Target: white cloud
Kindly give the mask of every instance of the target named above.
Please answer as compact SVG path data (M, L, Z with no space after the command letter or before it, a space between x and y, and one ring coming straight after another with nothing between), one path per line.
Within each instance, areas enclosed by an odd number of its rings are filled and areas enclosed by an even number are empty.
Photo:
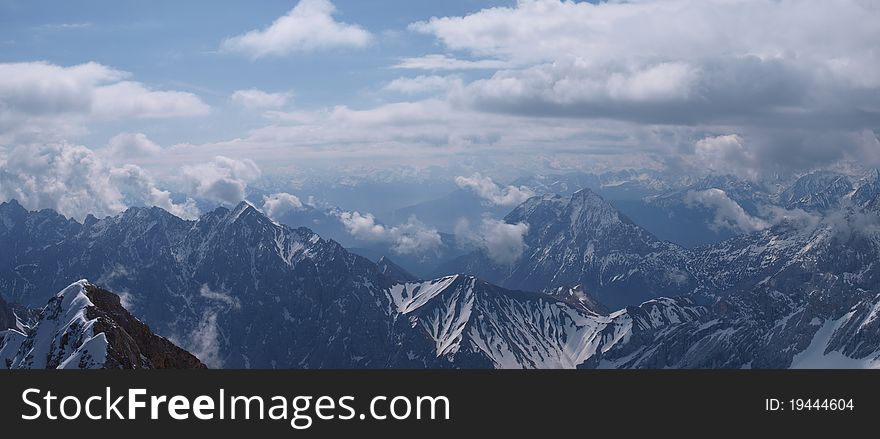
M419 255L438 249L442 244L442 239L437 230L429 227L417 220L415 216L409 218L408 222L395 226L390 227L377 223L375 217L371 213L363 214L356 212L340 212L338 215L340 220L352 236L359 240L370 242L388 243L392 245L392 250L401 255Z
M116 214L130 206L144 205L161 207L181 217L193 217L199 213L190 199L184 204L173 203L169 192L158 189L150 176L142 169L133 165L114 167L103 161L99 155L84 146L57 143L53 144L22 145L0 155L0 200L16 199L25 207L32 210L50 208L66 216L81 220L90 213L100 217Z
M11 142L17 138L36 139L58 139L73 134L81 134L84 125L90 122L126 119L179 117L203 115L209 112L209 107L193 94L174 91L154 91L139 82L125 81L129 74L94 62L67 67L41 62L0 63L0 141Z
M256 58L268 56L279 56L294 52L300 52L343 47L365 47L372 39L372 35L359 26L335 21L333 17L337 9L329 0L301 0L288 14L279 18L265 29L252 31L225 40L222 44L222 50L244 53Z
M516 206L536 195L529 187L522 186L517 187L511 185L502 187L494 182L490 177L475 173L471 177L457 176L454 181L461 189L469 189L482 198L492 204L500 206Z
M303 208L303 204L301 200L294 195L287 193L276 193L263 197L263 205L262 209L268 217L277 220L283 216L286 213L299 210Z
M446 92L454 88L462 86L463 83L460 77L452 76L421 75L416 77L403 77L395 79L388 83L383 89L404 94L413 95L437 92Z
M490 59L468 60L458 59L447 55L437 54L431 54L418 57L410 57L401 59L399 63L392 67L399 69L428 70L494 70L508 67L512 64L504 61Z
M128 81L124 81L95 88L92 104L92 113L102 119L111 120L129 118L173 118L204 115L208 113L211 109L196 96L190 93L175 91L154 91L140 83Z
M232 311L237 311L241 309L241 301L226 291L211 289L207 284L203 284L199 291L199 296L207 302L196 327L192 329L183 335L173 335L169 338L176 344L187 350L209 367L218 369L223 367L224 361L223 347L225 340L219 320L221 316Z
M822 220L822 215L805 211L801 209L785 209L781 207L769 205L759 206L759 211L762 217L766 218L767 222L772 225L787 223L798 227L804 230L809 230L814 228L819 225Z
M258 109L271 108L275 109L284 107L292 96L292 94L287 92L279 93L271 93L256 89L247 89L245 90L236 90L230 97L233 102L247 109Z
M222 336L218 323L219 312L213 309L209 309L203 312L197 327L192 330L182 341L171 340L183 347L199 359L207 366L211 368L222 368L223 362L221 351Z
M499 265L508 266L519 260L526 248L524 237L528 232L529 226L525 223L509 224L503 221L488 217L483 219L477 231L472 230L467 220L463 219L458 222L455 232L456 238L462 240L464 244L474 245L483 250L492 261Z
M261 172L258 166L250 159L239 160L217 155L211 162L194 165L187 165L182 168L183 177L189 188L189 193L213 202L223 203L229 205L234 205L244 200L248 183L260 177Z
M751 150L745 146L743 138L738 135L723 135L703 138L695 143L695 153L699 166L705 166L714 172L740 174L755 168L755 157Z
M190 220L198 218L200 212L193 199L188 198L182 203L174 203L170 192L158 188L153 178L143 169L135 165L128 164L110 169L110 181L123 195L123 201L128 206L152 206L159 207L181 218Z
M162 152L162 148L142 133L121 133L110 139L106 148L106 153L111 157L118 159L125 159L133 157L145 157L154 156Z
M730 199L724 191L719 189L714 188L702 191L692 191L688 192L685 198L685 202L690 206L700 205L710 209L714 209L714 219L710 227L714 230L728 229L735 232L739 232L748 233L761 230L768 228L770 224L762 219L750 215L738 204L734 200Z

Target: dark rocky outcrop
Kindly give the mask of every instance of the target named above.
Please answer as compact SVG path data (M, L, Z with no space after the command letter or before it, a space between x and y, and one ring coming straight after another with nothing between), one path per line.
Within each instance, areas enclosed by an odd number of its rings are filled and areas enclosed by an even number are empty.
M7 329L14 328L16 323L15 316L11 307L4 300L0 295L0 331Z
M96 286L90 284L85 287L87 297L95 305L86 309L87 319L97 319L94 328L95 333L103 332L108 340L108 350L105 368L136 369L140 368L159 369L178 369L207 368L198 358L164 338L154 334L149 327L135 318L123 307L119 296Z

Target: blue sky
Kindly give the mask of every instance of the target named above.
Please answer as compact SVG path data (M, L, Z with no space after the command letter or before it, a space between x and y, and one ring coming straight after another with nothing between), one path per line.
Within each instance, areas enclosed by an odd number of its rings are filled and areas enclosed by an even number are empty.
M59 207L63 198L100 200L88 209L109 213L133 202L175 208L166 196L172 190L202 199L222 187L222 202L233 202L254 179L271 174L290 180L317 173L331 178L372 171L412 173L420 169L445 169L447 179L479 173L502 181L537 173L647 168L690 175L729 173L752 179L831 166L880 166L880 3L861 0L619 0L597 3L564 0L452 1L345 0L259 1L64 1L0 0L0 199L18 198L30 208Z
M235 54L218 52L220 42L229 37L266 26L296 5L296 1L269 0L256 2L236 1L84 1L80 2L5 0L0 3L0 62L48 61L61 66L95 62L133 73L137 80L156 88L182 90L198 94L207 104L222 108L233 91L250 88L293 93L298 108L310 109L342 104L360 107L379 103L388 98L375 94L376 88L401 74L390 68L402 58L442 50L432 38L406 31L410 23L436 16L464 14L492 6L512 3L499 1L461 0L426 2L396 0L360 1L335 1L339 21L356 23L376 36L375 42L360 50L343 48L251 61ZM245 121L258 123L260 118L249 118L239 112L220 113L218 119L194 127L189 124L175 124L172 130L167 119L146 127L161 142L205 142L222 140L249 126ZM86 137L87 141L102 142L116 125Z

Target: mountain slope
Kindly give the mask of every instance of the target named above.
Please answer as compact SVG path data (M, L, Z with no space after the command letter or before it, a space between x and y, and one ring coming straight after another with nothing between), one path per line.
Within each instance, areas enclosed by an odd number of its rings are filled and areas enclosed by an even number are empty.
M591 357L598 347L594 338L600 328L604 328L611 319L571 306L541 294L508 291L472 277L457 275L430 281L398 284L388 289L407 334L403 340L400 351L393 364L405 367L572 368Z
M526 248L522 257L509 267L493 263L485 252L478 251L442 267L439 274L459 272L472 274L508 288L535 291L565 286L580 285L613 310L664 295L681 295L693 290L696 283L687 266L688 256L684 250L672 244L661 241L634 223L589 189L577 191L569 199L550 195L532 198L519 206L504 219L508 224L525 223L530 227L523 238Z
M705 295L715 297L717 302L709 309L708 319L676 325L674 330L619 351L611 350L600 363L600 367L744 367L767 368L810 367L880 367L880 262L880 216L870 210L847 209L815 225L784 224L765 231L736 238L702 250L696 257L697 276L701 278Z
M853 185L849 178L843 175L827 171L818 171L803 176L797 179L794 184L779 195L779 204L788 209L801 209L807 211L828 211L839 207L844 199L853 192Z
M16 320L15 315L13 310L4 300L0 295L0 331L7 329L16 327Z

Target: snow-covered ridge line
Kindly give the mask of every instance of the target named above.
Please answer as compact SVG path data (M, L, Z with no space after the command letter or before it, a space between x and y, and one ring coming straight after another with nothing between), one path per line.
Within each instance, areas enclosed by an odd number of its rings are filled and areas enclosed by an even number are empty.
M79 280L56 294L42 311L37 324L26 334L13 330L7 335L0 353L0 360L4 361L3 366L7 368L43 369L47 368L64 369L84 369L101 368L105 364L107 356L108 341L104 333L95 331L96 319L89 319L86 315L86 308L95 306L87 296L85 288L89 283L85 280Z
M603 354L630 340L634 332L652 333L668 327L701 319L705 314L690 302L666 298L649 300L639 306L626 308L606 316L545 294L518 292L503 289L469 276L458 275L422 282L409 282L394 284L386 290L398 308L394 311L409 321L408 329L411 337L426 338L439 364L448 362L458 367L531 368L575 368L595 359L591 364L596 365Z
M164 338L157 336L143 323L132 316L122 305L119 297L84 280L80 280L70 285L52 297L41 311L36 321L32 326L0 332L0 367L15 369L89 369L112 368L199 368L205 367L198 359Z

